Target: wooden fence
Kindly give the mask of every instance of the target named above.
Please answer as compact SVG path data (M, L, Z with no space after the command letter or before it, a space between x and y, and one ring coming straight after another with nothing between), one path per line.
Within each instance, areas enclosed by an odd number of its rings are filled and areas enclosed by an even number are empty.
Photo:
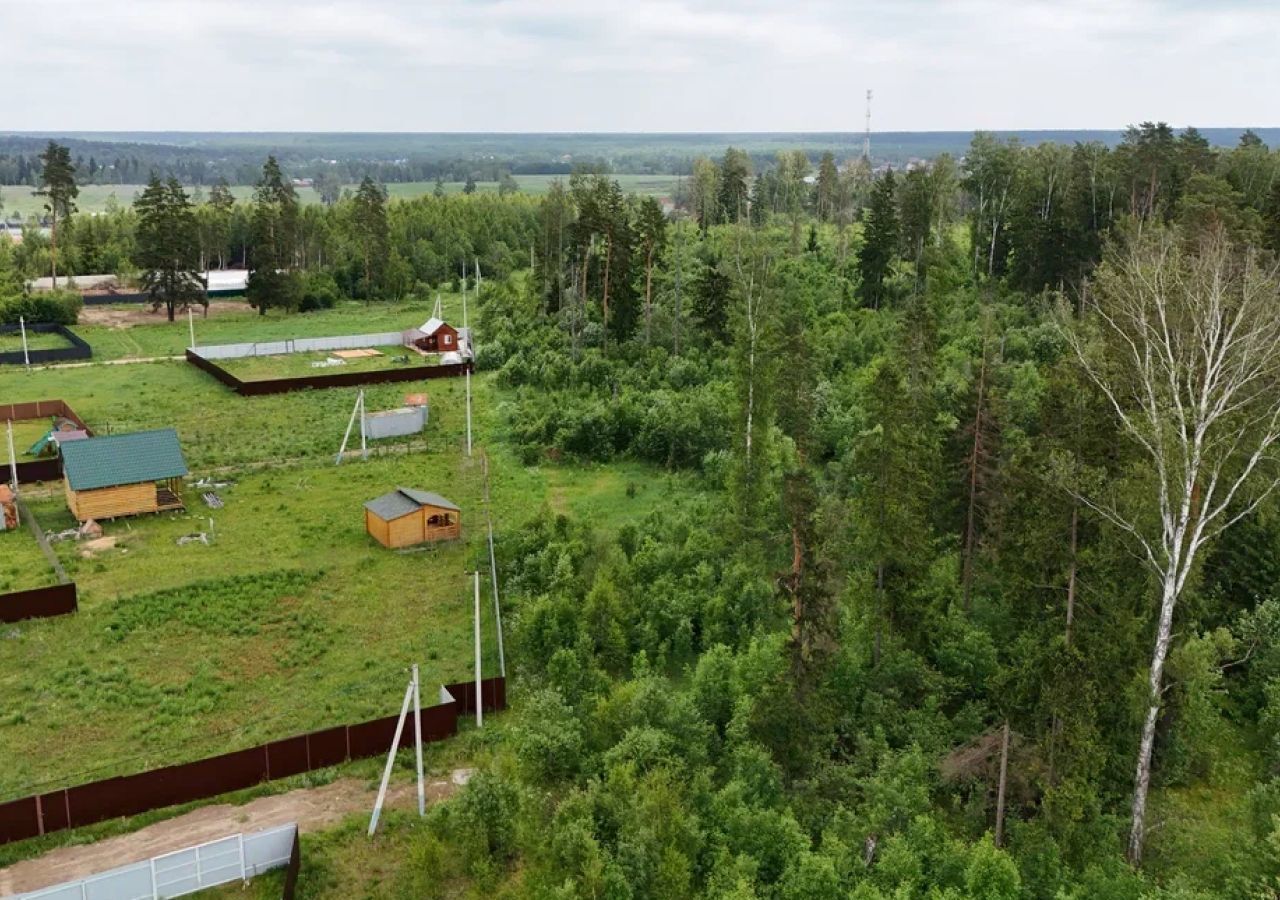
M212 797L265 782L388 752L399 714L366 722L333 727L191 762L66 788L0 804L0 844L27 839L53 832ZM473 681L444 686L452 699L421 710L423 740L438 741L456 735L459 718L475 711L477 687ZM482 681L480 699L486 712L506 709L506 679L498 677ZM400 747L411 745L412 728L405 728Z

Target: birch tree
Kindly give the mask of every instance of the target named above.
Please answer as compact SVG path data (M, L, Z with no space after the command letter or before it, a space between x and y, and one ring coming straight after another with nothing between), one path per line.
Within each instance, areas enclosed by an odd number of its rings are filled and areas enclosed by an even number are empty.
M1176 608L1205 545L1255 509L1280 481L1274 455L1280 424L1280 279L1254 253L1233 247L1220 230L1205 236L1192 248L1167 229L1149 227L1112 253L1099 272L1092 303L1079 324L1064 329L1085 372L1105 397L1124 432L1150 467L1150 485L1142 478L1141 490L1079 496L1079 500L1129 536L1159 584L1159 606L1136 763L1127 856L1133 865L1141 862L1152 755Z

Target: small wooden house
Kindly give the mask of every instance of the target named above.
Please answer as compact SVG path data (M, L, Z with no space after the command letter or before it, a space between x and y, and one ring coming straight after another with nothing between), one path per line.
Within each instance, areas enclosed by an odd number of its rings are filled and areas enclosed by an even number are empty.
M436 493L400 487L395 490L365 503L365 522L367 532L387 548L398 548L428 542L456 539L460 537L460 508Z
M110 519L123 516L183 509L180 479L188 473L175 430L170 428L150 431L90 438L66 443L62 447L65 492L69 509L79 521Z
M433 353L459 352L459 337L456 329L436 317L432 317L411 335L411 343L421 351Z

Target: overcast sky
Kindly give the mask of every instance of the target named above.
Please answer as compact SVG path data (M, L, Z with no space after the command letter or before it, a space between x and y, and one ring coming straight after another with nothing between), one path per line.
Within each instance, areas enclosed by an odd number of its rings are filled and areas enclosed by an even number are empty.
M774 0L323 0L0 0L4 80L0 95L0 130L687 131L861 130L865 89L874 88L874 130L966 130L976 128L1116 128L1148 118L1201 126L1280 126L1280 3L1273 0L903 0L792 3Z

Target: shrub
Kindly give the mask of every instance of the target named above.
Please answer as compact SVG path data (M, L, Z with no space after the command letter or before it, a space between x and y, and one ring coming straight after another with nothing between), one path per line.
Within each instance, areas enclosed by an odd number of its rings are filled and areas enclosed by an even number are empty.
M65 325L75 325L84 302L77 292L64 290L35 293L25 293L0 299L0 324L17 324L22 317L28 324L41 323L51 323Z

